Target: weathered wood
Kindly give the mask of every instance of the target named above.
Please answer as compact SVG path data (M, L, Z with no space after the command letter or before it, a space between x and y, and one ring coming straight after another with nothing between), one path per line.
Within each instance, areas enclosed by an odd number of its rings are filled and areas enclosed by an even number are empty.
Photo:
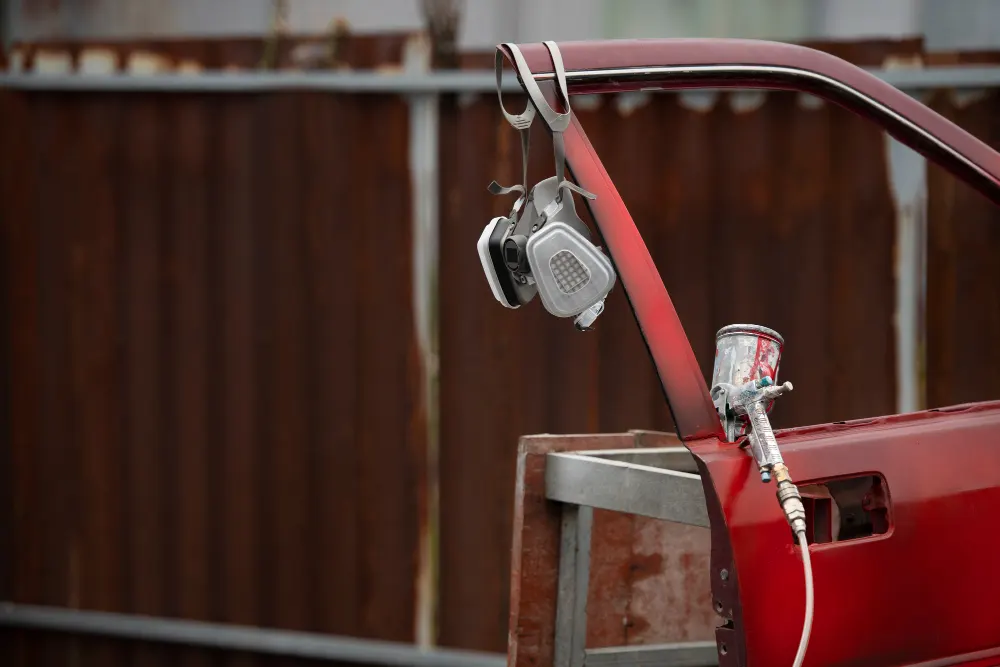
M605 511L595 511L592 533L588 609L587 648L712 639L714 626L709 583L709 530ZM508 667L538 667L552 663L554 652L561 514L559 504L545 500L545 455L552 452L677 446L681 443L673 434L639 431L631 433L581 436L530 436L520 439L515 496L508 655Z
M711 532L706 528L637 516L633 518L634 529L629 558L630 582L630 600L627 616L628 630L625 643L632 645L692 641L713 640L717 617L712 608L710 573ZM645 431L634 431L637 448L678 446L682 444L674 434Z
M554 657L554 643L561 515L559 504L545 500L545 455L550 452L626 448L633 447L634 438L627 434L584 436L529 436L521 438L518 449L513 528L508 657L508 667L539 667L552 664ZM631 539L631 530L620 524L620 517L608 517L606 512L595 512L591 539L603 543L611 535L620 543L626 535ZM614 584L616 578L602 571L600 582L608 586L602 605L592 610L593 621L588 629L588 642L593 626L600 626L606 615L603 610L614 607L613 601L620 599L624 591ZM594 583L595 552L591 551L592 587Z

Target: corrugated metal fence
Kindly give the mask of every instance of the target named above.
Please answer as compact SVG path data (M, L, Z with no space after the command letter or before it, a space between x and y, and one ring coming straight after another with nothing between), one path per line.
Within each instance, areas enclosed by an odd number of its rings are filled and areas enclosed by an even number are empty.
M425 522L424 459L426 433L413 328L405 103L394 97L345 98L326 95L198 96L6 95L4 114L10 133L3 198L6 248L9 420L6 432L13 548L5 599L312 630L409 641L413 634L417 539ZM344 144L340 127L367 139Z
M442 94L438 104L437 192L413 190L411 116L399 95L306 91L251 93L2 92L3 344L0 600L247 624L411 642L423 633L435 608L441 645L504 651L515 440L524 433L670 429L669 418L640 338L620 290L613 295L595 334L582 335L533 306L513 313L493 303L473 248L484 222L510 204L485 193L488 181L516 181L520 148L490 94ZM889 144L876 129L836 108L790 94L616 96L576 102L577 112L646 238L706 374L717 327L736 321L755 321L779 329L789 341L782 372L797 388L774 415L783 426L891 413L896 410L897 217ZM932 167L921 195L926 198L926 405L995 398L1000 355L990 353L1000 333L1000 215L978 196ZM218 654L4 630L4 664L205 664ZM978 136L1000 147L1000 96L989 90L961 94L938 91L927 102ZM440 247L434 292L415 299L414 243ZM905 44L856 46L851 59L877 65ZM428 242L413 223L428 198L437 202L437 231ZM532 154L533 179L546 176L552 158L539 127ZM427 340L420 338L420 317L431 322ZM699 639L682 630L662 640Z

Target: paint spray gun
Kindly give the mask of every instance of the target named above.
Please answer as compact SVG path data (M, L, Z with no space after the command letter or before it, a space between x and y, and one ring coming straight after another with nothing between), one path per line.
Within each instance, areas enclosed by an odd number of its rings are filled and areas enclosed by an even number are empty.
M745 435L746 443L757 465L761 480L765 484L774 479L777 487L776 495L788 523L801 547L806 579L806 614L804 627L794 665L798 667L803 661L811 630L813 606L813 591L810 559L806 533L805 511L799 490L792 480L783 459L769 421L768 413L773 407L775 399L792 390L792 383L777 384L777 374L784 342L777 332L762 326L737 324L725 327L717 333L711 396L729 442L735 442Z
M711 395L729 442L734 442L746 434L746 442L757 464L762 482L769 483L773 477L777 483L779 499L794 531L805 530L805 517L800 496L790 478L771 427L768 415L778 397L792 390L792 383L777 384L777 374L784 342L777 332L762 326L737 324L724 327L717 334Z
M748 443L757 464L763 482L768 483L776 467L784 464L770 425L768 415L776 398L792 390L790 381L778 386L776 380L784 341L776 331L756 325L730 325L720 330L716 337L716 352L711 393L714 404L724 427L728 441L734 442L744 435L748 435Z

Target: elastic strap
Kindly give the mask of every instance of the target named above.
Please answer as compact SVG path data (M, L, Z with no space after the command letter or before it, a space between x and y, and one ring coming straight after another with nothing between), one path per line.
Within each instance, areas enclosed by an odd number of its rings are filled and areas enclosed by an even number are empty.
M520 132L522 151L522 184L505 187L493 180L488 189L492 194L501 195L516 192L520 194L512 209L511 218L519 212L528 194L527 174L529 153L530 127L537 109L552 132L554 149L557 187L557 201L561 201L563 191L568 190L593 201L597 196L588 192L565 178L565 146L563 133L571 121L571 112L566 75L561 53L556 43L546 40L544 44L550 53L558 91L566 111L562 113L556 112L547 102L519 48L514 43L505 43L501 46L509 49L514 61L514 65L530 99L524 111L518 115L510 114L504 107L502 97L502 82L503 54L500 47L496 50L495 71L498 96L501 110L508 122Z
M589 200L596 200L596 195L565 179L564 175L565 155L565 146L562 132L553 132L553 141L556 165L557 187L560 193L564 190L569 190L578 194Z
M545 45L549 51L553 64L558 90L562 97L562 102L567 111L563 113L556 112L547 102L519 48L514 43L507 43L503 45L509 49L514 59L514 63L526 91L540 114L552 131L562 132L568 127L571 117L568 91L565 72L560 52L555 42L545 41Z
M515 44L510 43L504 44L510 51L523 84L532 102L552 132L558 193L557 198L561 199L564 190L575 192L591 200L596 199L596 196L565 179L565 147L563 133L568 127L571 121L571 112L565 68L558 45L553 41L543 42L550 54L558 91L562 98L562 103L566 110L564 113L558 113L547 103L523 55Z
M507 120L520 134L522 154L522 184L503 187L496 181L491 182L487 189L494 195L503 195L516 192L520 195L513 207L509 217L513 218L520 210L523 205L527 195L527 178L530 142L530 127L537 111L529 100L524 111L518 115L511 114L504 107L502 96L503 53L498 48L495 59L495 72L498 98L501 110Z

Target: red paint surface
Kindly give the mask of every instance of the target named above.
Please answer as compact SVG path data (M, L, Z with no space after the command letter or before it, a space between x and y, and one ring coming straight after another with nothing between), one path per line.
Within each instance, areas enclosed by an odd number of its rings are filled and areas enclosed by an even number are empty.
M777 433L786 463L798 483L863 474L882 473L888 486L890 530L884 535L811 547L816 599L815 619L806 665L911 665L998 648L998 657L991 664L1000 664L1000 579L995 570L1000 537L993 525L1000 511L1000 402L971 405L961 412L928 412L815 429L798 429ZM775 487L756 480L751 459L735 446L710 440L690 443L690 448L706 465L721 503L730 539L738 582L747 665L780 665L792 663L803 618L804 587L801 558L774 495Z

